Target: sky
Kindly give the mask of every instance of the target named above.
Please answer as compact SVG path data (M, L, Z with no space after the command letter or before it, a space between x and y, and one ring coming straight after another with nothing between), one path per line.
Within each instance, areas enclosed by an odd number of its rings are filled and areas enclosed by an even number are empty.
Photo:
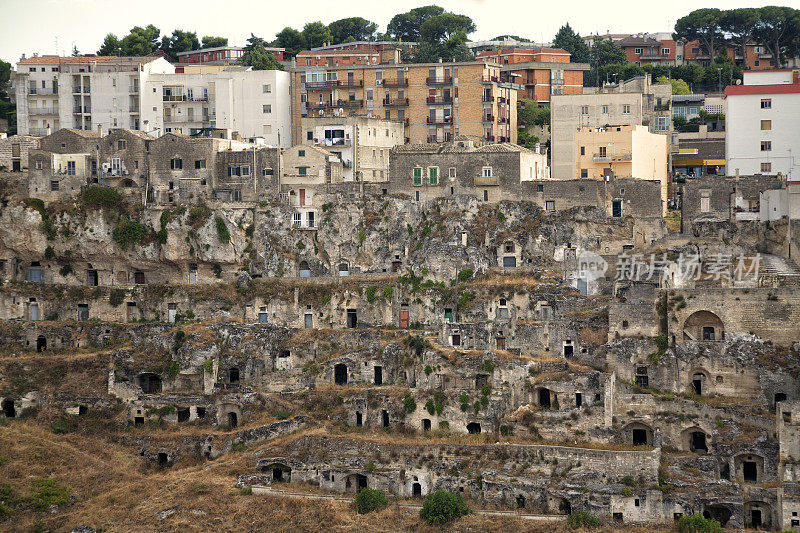
M569 0L536 3L530 0L431 0L424 1L328 0L194 0L190 2L171 0L0 0L0 58L15 65L23 53L29 56L33 53L70 55L74 43L82 53L95 53L108 32L123 37L133 26L153 24L163 33L170 33L176 28L196 32L199 37L210 35L228 37L230 45L244 45L251 32L270 41L278 31L289 25L300 30L306 22L320 20L326 23L342 18L359 16L377 23L383 32L392 16L415 7L435 3L449 11L469 15L477 24L477 31L469 36L473 40L482 40L505 34L519 35L538 42L549 42L566 21L581 35L596 33L626 33L671 31L677 19L699 7L732 8L782 4L800 9L800 0L762 2L755 0L672 0L668 2L652 3L629 0Z

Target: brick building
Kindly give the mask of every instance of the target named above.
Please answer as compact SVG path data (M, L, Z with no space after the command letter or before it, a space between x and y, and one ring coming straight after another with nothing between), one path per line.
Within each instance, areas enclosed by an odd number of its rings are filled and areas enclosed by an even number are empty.
M459 63L399 64L384 64L347 67L295 66L292 72L291 97L293 145L302 142L301 122L303 118L329 116L370 115L391 120L398 120L405 124L405 141L414 143L446 142L460 135L480 137L491 142L516 142L517 130L516 116L517 86L502 82L499 64L481 62Z

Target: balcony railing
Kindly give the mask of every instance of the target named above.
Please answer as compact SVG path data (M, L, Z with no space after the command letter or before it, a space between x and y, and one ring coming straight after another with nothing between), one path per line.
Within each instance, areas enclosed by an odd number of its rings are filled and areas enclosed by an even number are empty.
M474 186L494 186L499 185L499 176L479 176L474 178Z
M163 95L163 101L167 102L186 101L186 96L184 95Z
M29 95L49 95L58 94L58 87L50 88L45 88L29 87Z
M335 102L307 103L307 109L322 109L342 107L363 107L363 100L338 100Z
M426 84L431 85L449 85L453 83L452 77L426 77Z
M387 107L394 106L409 106L409 98L402 98L400 99L383 99L383 106Z
M29 128L29 135L42 136L46 135L48 134L47 129L48 128Z
M450 104L453 102L453 98L450 96L430 96L426 99L427 104Z
M307 90L323 89L327 89L341 87L339 88L358 87L363 87L363 80L325 80L327 81L306 82L305 86Z
M136 94L138 94L140 90L138 85L132 85L130 86L129 87L129 93Z
M429 143L433 143L448 142L452 141L452 134L448 133L444 134L441 140L436 136L434 135L429 135L427 139L428 144Z
M140 108L138 104L136 105L131 105L129 108L129 112L132 113L138 113L140 112Z
M74 106L73 109L73 114L74 114L87 113L85 114L91 113L91 107L89 106Z
M483 100L484 103L493 102L494 102L495 98L494 96L490 95L484 95Z
M48 107L40 107L36 108L30 108L29 114L34 115L47 115L58 114L58 108Z
M494 122L495 120L495 119L494 115L484 115L484 119L483 122Z
M593 156L593 161L598 162L619 161L632 160L632 154L608 154L595 153Z
M325 147L338 146L348 147L351 146L351 139L347 138L334 138L332 139L315 139L314 143L316 147L317 146Z
M75 94L80 94L83 92L81 87L79 86L73 86L72 93Z
M386 87L401 87L408 86L408 80L406 79L401 80L397 79L398 80L390 80L387 79L383 80L383 86Z
M427 119L427 123L430 124L451 124L452 122L452 116L442 117L434 117L428 116Z

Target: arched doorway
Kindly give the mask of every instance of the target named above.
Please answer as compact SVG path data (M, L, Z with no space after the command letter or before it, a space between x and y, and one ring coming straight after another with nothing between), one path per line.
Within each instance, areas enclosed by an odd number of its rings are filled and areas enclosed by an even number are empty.
M37 337L36 346L36 351L39 352L46 350L47 346L47 342L46 337L45 337L41 335Z
M479 423L475 422L470 422L472 423L468 423L466 427L469 434L480 434L481 432L481 427Z
M143 392L151 394L162 392L162 382L159 375L152 373L143 373L138 376L139 384Z
M1 404L3 414L8 418L15 418L16 414L15 404L13 400L8 398L3 400L2 405Z
M720 318L715 314L709 311L702 310L692 314L684 321L683 330L683 337L684 341L692 341L696 342L705 341L719 341L724 339L724 327Z
M298 272L299 270L299 277L303 278L307 278L311 276L311 272L310 270L309 263L304 260L299 263Z
M422 495L422 488L420 483L416 482L412 484L412 496L415 497L421 497Z
M724 506L718 505L711 505L704 507L703 516L708 519L713 519L719 522L723 528L726 526L732 515L731 510Z
M228 422L228 426L231 430L238 427L238 416L236 412L229 412L227 415Z
M338 385L342 385L346 384L348 379L347 374L347 367L344 363L340 363L335 365L334 370L334 382Z
M637 446L652 445L653 441L653 432L652 428L644 424L638 422L634 422L627 425L624 429L627 438L633 446Z
M708 384L709 382L707 376L703 371L697 371L692 374L691 381L691 388L693 393L699 396L701 396L708 393Z

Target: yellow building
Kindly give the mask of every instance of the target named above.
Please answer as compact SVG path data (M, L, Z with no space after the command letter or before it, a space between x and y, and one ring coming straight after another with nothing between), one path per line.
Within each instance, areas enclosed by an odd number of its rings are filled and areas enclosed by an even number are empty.
M665 211L668 188L668 140L666 136L648 132L648 127L637 125L622 125L596 128L581 127L575 134L575 177L598 180L618 178L633 178L660 181L662 185L662 203Z

